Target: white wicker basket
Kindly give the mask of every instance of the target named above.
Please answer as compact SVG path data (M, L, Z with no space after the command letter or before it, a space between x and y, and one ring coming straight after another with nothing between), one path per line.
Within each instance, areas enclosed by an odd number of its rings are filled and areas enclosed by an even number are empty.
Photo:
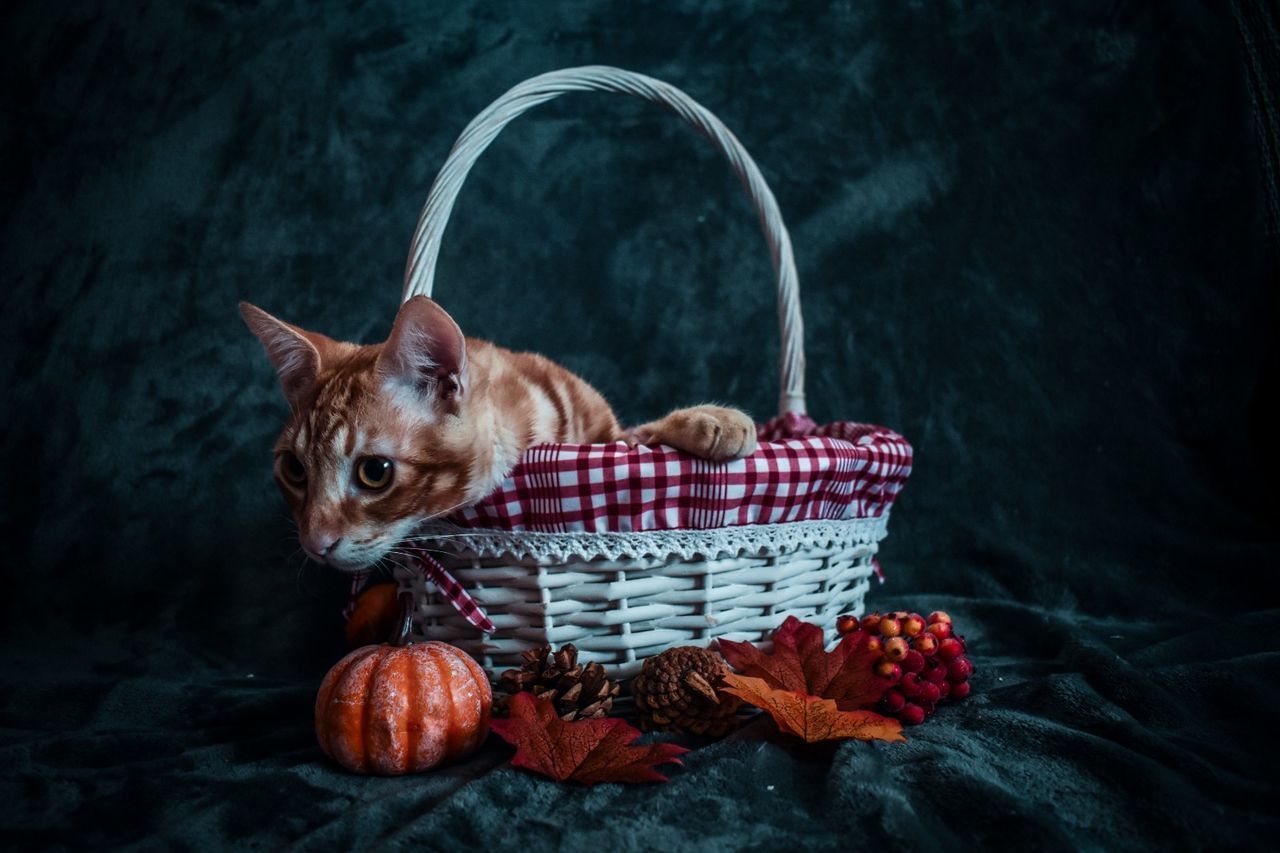
M790 614L833 630L836 615L862 612L878 542L886 535L887 510L878 517L725 527L709 530L661 530L631 533L536 533L495 530L448 531L438 526L424 530L436 536L422 543L473 596L497 628L489 637L468 623L419 571L406 564L396 569L400 584L414 591L417 604L413 637L448 641L474 655L491 674L518 664L520 652L543 643L576 645L584 660L603 662L617 678L634 675L645 658L677 644L705 645L717 638L762 642ZM651 78L614 68L593 66L551 72L518 84L478 115L461 134L433 185L418 224L406 268L404 298L431 294L441 237L460 188L473 164L505 125L530 108L570 91L605 91L635 95L667 107L704 134L729 160L760 216L778 280L778 311L782 335L780 412L804 412L803 330L791 243L774 198L753 160L717 118L675 87Z

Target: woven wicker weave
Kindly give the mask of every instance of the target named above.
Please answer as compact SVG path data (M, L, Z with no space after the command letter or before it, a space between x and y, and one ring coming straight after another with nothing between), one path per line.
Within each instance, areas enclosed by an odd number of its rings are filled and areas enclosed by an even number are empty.
M398 580L418 596L415 637L448 641L473 654L492 674L519 665L519 652L544 643L575 643L583 660L605 663L614 677L634 676L644 658L678 644L706 644L719 637L760 642L789 614L833 628L838 613L860 613L873 571L872 558L885 534L888 512L875 518L632 533L527 533L498 530L472 530L463 535L445 532L423 543L478 602L497 628L491 637L478 632L410 565L397 568ZM420 217L406 269L403 298L431 294L441 238L461 186L474 163L505 125L527 110L569 91L606 91L634 95L664 105L704 134L726 157L741 179L760 217L778 279L778 312L782 336L780 413L805 411L803 334L797 278L790 240L775 200L753 160L717 118L679 90L660 81L620 69L594 66L550 72L517 85L479 114L462 133L436 179Z

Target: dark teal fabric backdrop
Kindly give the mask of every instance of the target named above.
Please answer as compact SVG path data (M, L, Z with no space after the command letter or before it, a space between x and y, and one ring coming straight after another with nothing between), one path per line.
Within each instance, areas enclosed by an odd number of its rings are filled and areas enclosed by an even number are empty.
M1275 381L1278 279L1237 25L1227 4L1081 2L1031 5L979 3L280 3L21 3L3 12L0 195L3 609L0 711L0 830L13 846L347 847L365 844L590 849L950 848L970 844L1063 848L1223 847L1276 835L1273 712L1279 697ZM313 745L309 707L321 674L341 655L342 580L301 562L269 471L271 444L285 411L269 366L234 310L240 298L338 338L380 340L394 315L407 245L431 179L466 121L512 84L548 69L590 63L617 64L673 82L721 116L758 160L792 229L804 297L812 415L887 423L914 442L918 460L881 554L888 581L872 592L872 607L946 608L964 625L978 669L973 698L909 732L908 745L798 748L760 722L692 753L667 787L571 789L512 770L500 742L457 766L409 779L369 780L337 772ZM717 398L767 417L776 398L777 341L768 255L741 189L704 141L662 110L615 96L577 95L541 108L512 126L479 162L447 231L436 295L469 333L553 356L596 383L631 423L685 403Z

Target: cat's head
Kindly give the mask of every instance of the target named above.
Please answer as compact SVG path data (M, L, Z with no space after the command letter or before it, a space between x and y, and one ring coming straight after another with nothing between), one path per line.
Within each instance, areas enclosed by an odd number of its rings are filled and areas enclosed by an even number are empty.
M474 431L466 418L467 369L465 339L455 322L439 305L425 297L414 297L401 307L387 342L374 345L344 343L295 327L248 303L241 303L241 313L277 370L284 395L293 410L275 447L274 475L297 524L300 543L310 558L343 571L357 571L371 566L394 550L421 522L471 500Z

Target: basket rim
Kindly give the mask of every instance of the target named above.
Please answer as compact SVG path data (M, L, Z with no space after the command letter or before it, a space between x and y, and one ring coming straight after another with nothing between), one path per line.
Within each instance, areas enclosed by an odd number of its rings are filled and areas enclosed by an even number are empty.
M512 559L520 561L537 561L548 565L601 560L655 560L660 561L733 558L742 556L779 557L802 550L876 544L886 537L890 514L888 509L878 516L846 519L815 519L776 523L736 525L706 529L681 528L664 530L545 532L463 527L446 521L432 521L421 526L415 539L419 547L450 557L464 559Z

